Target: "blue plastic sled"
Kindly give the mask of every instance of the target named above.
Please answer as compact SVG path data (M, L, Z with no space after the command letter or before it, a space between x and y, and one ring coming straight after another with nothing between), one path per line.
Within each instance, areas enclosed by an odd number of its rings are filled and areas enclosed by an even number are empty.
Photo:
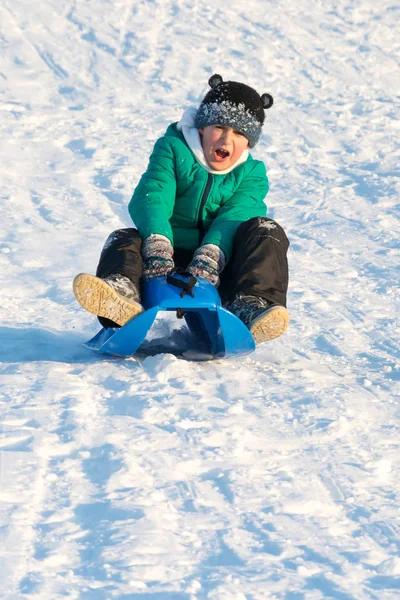
M152 350L142 344L160 311L174 311L178 317L183 317L191 334L190 347L181 352L173 352L187 359L198 360L212 360L247 354L255 350L255 343L247 327L234 315L222 307L219 295L215 287L205 279L195 279L186 274L175 274L171 276L157 278L144 283L142 291L142 301L145 311L120 328L103 329L84 345L98 352L124 357L156 354L162 352L169 352L168 348L162 346Z

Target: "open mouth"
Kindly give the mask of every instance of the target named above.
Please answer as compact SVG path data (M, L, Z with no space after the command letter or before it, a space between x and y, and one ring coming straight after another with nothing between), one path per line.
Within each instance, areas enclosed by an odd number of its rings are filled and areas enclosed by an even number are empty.
M220 158L220 159L224 159L228 157L229 156L229 152L223 149L217 149L215 152L216 156Z

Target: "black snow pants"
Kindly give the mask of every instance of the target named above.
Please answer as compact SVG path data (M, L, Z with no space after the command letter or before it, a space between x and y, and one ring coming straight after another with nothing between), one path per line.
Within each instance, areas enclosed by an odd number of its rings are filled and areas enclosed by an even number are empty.
M266 217L256 217L242 223L239 227L235 237L233 254L220 276L221 283L218 289L223 305L227 305L239 295L251 295L261 297L272 303L287 306L288 271L287 253L289 241L282 227L275 221ZM96 274L101 279L117 273L127 276L139 289L142 272L141 238L137 230L133 228L116 230L108 238L102 251ZM174 259L176 267L186 268L192 259L194 250L174 248Z

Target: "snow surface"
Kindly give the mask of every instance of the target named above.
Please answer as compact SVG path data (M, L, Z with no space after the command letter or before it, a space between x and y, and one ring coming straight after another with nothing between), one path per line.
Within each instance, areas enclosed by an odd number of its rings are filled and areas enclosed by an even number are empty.
M189 0L2 0L0 7L1 242L0 567L0 599L242 600L393 599L400 597L399 274L399 4L392 0L280 0ZM95 318L81 309L72 295L71 281L79 271L94 272L103 242L112 230L131 224L126 207L156 138L189 106L196 105L207 90L207 79L214 71L274 94L275 102L253 155L266 161L270 177L269 214L284 226L291 240L290 329L281 339L261 346L247 358L209 363L186 362L167 354L136 361L99 358L80 345L99 329Z

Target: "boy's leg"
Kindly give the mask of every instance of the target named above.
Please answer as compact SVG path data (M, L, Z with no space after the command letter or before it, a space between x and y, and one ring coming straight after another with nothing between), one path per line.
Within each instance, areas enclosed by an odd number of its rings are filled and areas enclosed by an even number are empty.
M286 307L286 301L289 277L288 270L287 252L289 245L289 241L282 227L274 221L266 217L257 217L242 223L239 227L236 235L233 255L226 268L221 274L221 287L220 292L225 303L231 302L238 296L245 296L249 295L262 298L273 304L278 304Z
M117 274L125 276L139 289L142 272L143 264L141 252L142 240L137 230L133 228L127 228L115 231L108 237L102 250L96 273L96 276L104 279Z
M221 275L221 284L220 293L225 305L248 326L254 338L257 343L276 338L287 329L289 322L289 315L286 309L286 300L289 276L288 271L287 253L289 242L285 233L281 226L273 220L266 217L257 217L249 220L241 224L236 235L233 255L226 268Z
M88 274L79 274L74 281L74 293L81 306L90 312L97 315L101 324L106 328L120 326L124 324L138 314L143 311L140 301L140 279L142 272L142 260L141 249L142 241L136 229L128 228L115 231L108 237L101 253L99 264L95 276Z

